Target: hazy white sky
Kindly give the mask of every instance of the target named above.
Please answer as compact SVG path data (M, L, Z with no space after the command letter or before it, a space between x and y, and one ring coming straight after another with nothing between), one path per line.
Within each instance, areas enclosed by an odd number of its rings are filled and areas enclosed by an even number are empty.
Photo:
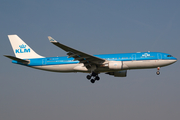
M1 63L0 76L0 120L47 120L51 119L70 120L133 120L179 120L180 116L180 87L179 73L180 63L178 62L170 66L162 68L160 77L155 74L156 69L146 70L129 70L127 78L117 78L100 73L101 80L92 85L85 77L88 74L78 73L57 73L42 71L18 65L12 64L10 60L2 55L14 55L10 44L7 35L12 34L17 34L33 49L38 53L44 56L56 56L67 55L64 51L51 44L48 40L47 36L51 36L58 41L72 47L90 54L121 53L144 51L150 51L170 53L175 57L179 59L180 32L180 0L114 0L113 1L107 0L68 0L64 1L60 0L38 0L0 0L0 37L1 41L0 48L0 59Z

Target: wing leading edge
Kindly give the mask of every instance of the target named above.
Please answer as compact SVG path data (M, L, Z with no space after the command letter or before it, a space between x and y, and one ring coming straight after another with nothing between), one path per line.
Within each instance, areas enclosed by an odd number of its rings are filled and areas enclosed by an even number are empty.
M53 39L52 37L48 36L49 41L55 45L59 47L65 51L66 51L68 56L69 56L69 58L73 57L75 59L73 60L77 60L81 63L84 63L85 66L98 65L103 63L104 61L105 63L105 60L94 56L80 51L75 49L62 44Z

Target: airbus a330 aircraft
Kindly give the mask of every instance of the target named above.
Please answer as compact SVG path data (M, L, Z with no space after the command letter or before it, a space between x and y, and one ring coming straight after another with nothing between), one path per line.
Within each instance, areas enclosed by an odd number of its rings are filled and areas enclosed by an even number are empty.
M162 67L175 63L177 59L169 54L165 53L157 52L147 52L129 53L113 54L91 55L80 51L62 44L58 42L51 37L50 36L48 37L50 42L60 48L67 52L68 56L58 57L44 57L39 55L35 52L22 40L16 35L8 35L11 44L15 55L17 57L7 55L3 55L13 60L12 63L14 63L38 69L55 72L80 72L89 73L89 75L87 75L87 79L91 81L92 84L96 81L100 80L100 78L97 74L104 73L114 76L115 77L126 77L127 73L127 70L134 69L140 69L157 68L157 70L156 74L159 75L160 73L159 71L161 66Z

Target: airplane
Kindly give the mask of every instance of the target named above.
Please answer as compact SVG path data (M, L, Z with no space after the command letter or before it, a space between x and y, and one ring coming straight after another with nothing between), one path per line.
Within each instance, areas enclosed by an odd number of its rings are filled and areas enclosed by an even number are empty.
M111 54L91 55L86 53L67 46L58 42L54 39L52 37L48 36L49 41L56 46L67 52L67 56L55 57L45 57L38 54L25 43L21 38L16 35L8 35L10 42L14 52L15 56L3 55L6 57L12 59L12 63L13 63L29 67L47 71L58 72L68 73L69 72L78 72L89 73L86 77L91 83L95 83L95 81L99 81L100 79L99 75L100 73L104 73L116 77L126 77L127 75L127 70L136 69L142 69L157 68L157 70L156 74L159 75L160 73L160 67L162 67L175 63L178 59L169 54L160 52L152 52L148 51L148 52L126 53Z

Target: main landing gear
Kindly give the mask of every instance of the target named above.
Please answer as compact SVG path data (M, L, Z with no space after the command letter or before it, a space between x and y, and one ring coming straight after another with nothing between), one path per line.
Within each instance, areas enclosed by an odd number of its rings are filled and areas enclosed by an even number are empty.
M160 67L157 67L157 71L156 74L159 75L160 75Z
M94 72L93 71L91 75L87 75L86 78L91 81L91 83L95 83L95 81L99 81L100 80L100 78L97 73ZM93 78L92 77L93 77ZM92 78L92 79L91 78Z

